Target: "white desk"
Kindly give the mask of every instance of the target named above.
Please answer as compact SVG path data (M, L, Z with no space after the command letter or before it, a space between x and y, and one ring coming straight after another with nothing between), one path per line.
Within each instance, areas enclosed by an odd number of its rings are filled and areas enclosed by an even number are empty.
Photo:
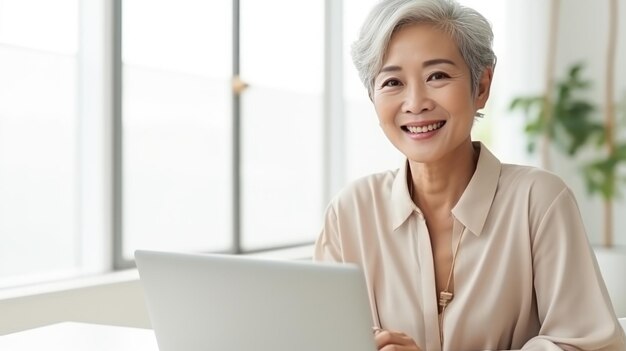
M0 337L0 350L15 351L32 351L36 350L49 351L147 351L158 351L156 340L152 330L146 329L110 326L71 322L65 322L6 335Z

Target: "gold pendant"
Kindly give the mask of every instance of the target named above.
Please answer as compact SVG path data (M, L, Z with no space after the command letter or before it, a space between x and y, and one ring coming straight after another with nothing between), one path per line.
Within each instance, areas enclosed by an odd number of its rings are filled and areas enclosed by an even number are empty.
M441 291L439 297L439 306L443 308L446 307L453 298L454 294L450 292L446 291Z

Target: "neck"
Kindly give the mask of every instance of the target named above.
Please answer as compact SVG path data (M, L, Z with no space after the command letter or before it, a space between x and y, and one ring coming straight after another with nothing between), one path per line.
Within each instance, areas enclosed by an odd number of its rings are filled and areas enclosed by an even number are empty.
M409 161L409 165L412 183L410 189L413 189L412 194L413 201L424 211L434 211L438 212L442 210L449 213L456 204L468 185L475 170L479 154L478 150L474 150L472 143L468 140L447 156L445 158L432 163L420 163Z

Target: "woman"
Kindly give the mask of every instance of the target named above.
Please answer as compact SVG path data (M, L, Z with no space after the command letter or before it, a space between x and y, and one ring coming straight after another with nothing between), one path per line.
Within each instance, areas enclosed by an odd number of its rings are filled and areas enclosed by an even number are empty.
M357 181L341 192L328 207L323 230L316 244L315 260L358 263L365 274L379 350L490 350L513 349L553 350L625 350L624 334L617 321L587 238L573 194L557 176L535 168L500 163L483 144L471 140L470 132L475 118L488 99L496 60L491 47L493 36L490 26L482 15L451 0L388 0L380 3L371 11L353 48L353 59L376 110L380 124L387 137L407 158L398 170L373 175Z

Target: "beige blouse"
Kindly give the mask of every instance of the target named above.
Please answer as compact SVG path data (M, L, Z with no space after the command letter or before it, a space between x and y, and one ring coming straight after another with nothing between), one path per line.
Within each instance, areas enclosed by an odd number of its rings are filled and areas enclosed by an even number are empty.
M443 349L452 351L521 349L526 350L552 350L569 349L598 350L626 350L624 333L617 320L587 238L576 202L570 189L556 175L531 167L503 164L479 142L480 154L475 173L462 196L451 212L454 219L452 243L453 249L463 232L454 273L455 296L446 309L443 324ZM427 226L419 208L412 202L408 193L405 162L400 169L372 175L354 182L335 197L327 209L324 226L316 245L314 258L318 260L355 263L361 266L366 279L374 323L383 328L403 332L411 336L423 350L441 350L433 258Z

